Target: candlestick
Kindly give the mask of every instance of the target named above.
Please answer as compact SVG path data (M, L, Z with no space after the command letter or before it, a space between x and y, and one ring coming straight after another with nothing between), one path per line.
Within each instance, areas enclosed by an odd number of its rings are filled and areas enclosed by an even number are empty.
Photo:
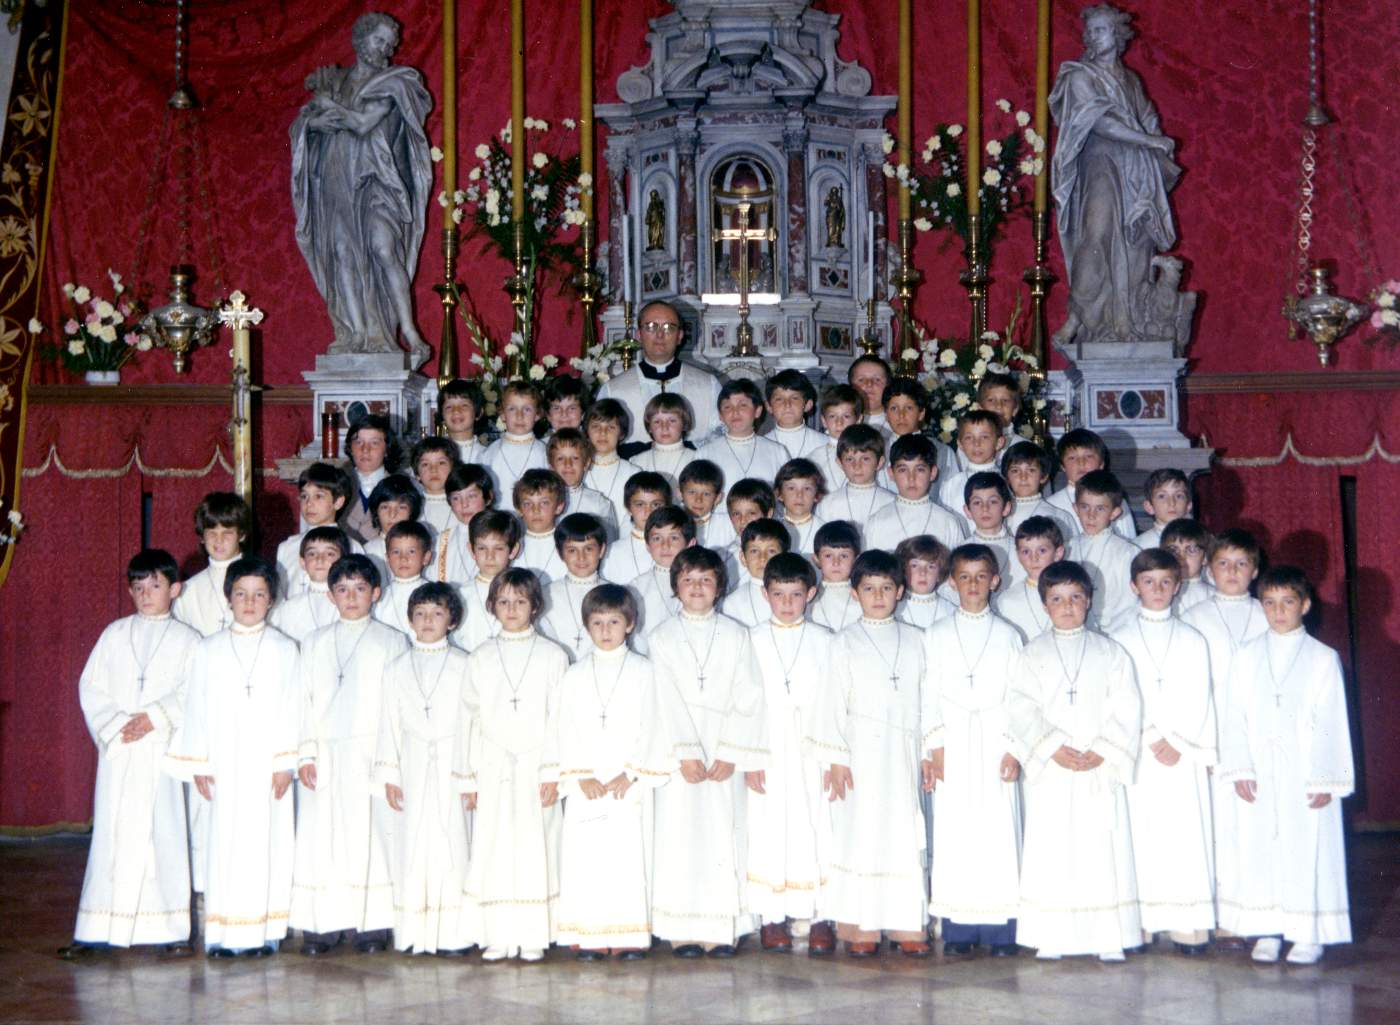
M912 169L912 0L899 0L899 46L898 145L899 162L906 168ZM899 219L904 220L911 218L911 195L906 179L900 184L898 205Z
M914 267L912 254L914 229L912 221L906 218L898 222L898 240L901 258L899 272L894 278L900 301L898 351L892 346L892 354L918 344L913 326L912 307L914 289L922 280L922 274Z
M858 343L863 355L877 356L880 344L877 327L877 307L876 300L872 297L865 303L866 313L866 328Z
M1042 156L1048 156L1048 106L1050 47L1050 0L1037 0L1037 33L1036 88L1034 116L1034 130L1046 146ZM1038 214L1048 210L1048 161L1043 160L1040 173L1035 176L1034 195L1034 211ZM1035 154L1032 150L1031 159L1035 160Z
M523 0L511 0L511 33L512 55L511 106L512 208L512 217L519 224L523 224L525 215L525 191L524 187L526 163L524 66L525 49Z
M443 208L443 229L454 229L453 211L455 203L451 200L456 190L456 159L457 155L456 124L455 4L457 0L443 0L442 8L443 64L443 162L443 188L450 202Z
M1028 371L1030 378L1042 381L1046 380L1047 362L1045 298L1050 287L1057 279L1048 266L1046 258L1049 212L1043 209L1034 211L1032 218L1034 264L1023 274L1023 280L1029 285L1031 296L1029 349L1037 364L1036 368ZM1032 410L1031 425L1038 442L1044 443L1048 436L1048 427L1044 412Z
M980 344L982 335L987 329L987 293L988 275L980 240L981 213L969 213L969 236L967 248L968 267L960 274L960 281L967 290L971 308L971 319L970 338L974 345Z
M967 0L967 20L968 42L967 46L968 108L966 136L967 140L967 203L970 216L980 214L981 154L980 96L980 0Z
M458 284L455 280L455 265L459 247L459 237L455 223L451 224L442 230L442 249L444 260L444 283L432 287L439 295L443 310L443 319L439 350L439 358L436 379L440 390L459 376L455 309L460 301Z
M580 115L578 125L580 140L580 171L592 180L594 173L593 96L593 12L592 0L580 0ZM581 191L580 203L582 212L588 222L594 219L594 203L591 187Z
M582 352L586 353L598 343L594 313L602 278L594 269L594 249L596 228L592 220L588 220L581 226L580 235L582 246L582 267L573 280L583 309Z
M875 296L875 215L874 211L867 211L867 218L866 277L867 281L866 300L873 300Z
M632 294L631 266L630 255L631 250L630 241L630 218L628 212L624 210L621 217L622 233L622 260L623 298L625 302L631 303L633 299Z
M619 356L623 371L630 369L639 345L635 338L635 316L633 303L629 300L623 302L624 335L619 346Z

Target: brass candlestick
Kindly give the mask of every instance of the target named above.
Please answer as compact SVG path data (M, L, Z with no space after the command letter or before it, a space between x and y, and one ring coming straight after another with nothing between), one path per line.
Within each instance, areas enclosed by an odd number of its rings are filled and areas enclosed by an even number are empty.
M521 340L523 350L528 351L530 339L529 310L531 283L527 274L525 255L525 226L523 221L517 220L513 223L514 239L514 274L506 280L505 289L510 297L514 312L514 332Z
M444 283L432 287L439 294L443 310L443 321L440 341L439 362L436 378L439 391L459 376L455 309L459 303L459 287L455 279L455 267L459 244L457 232L455 227L442 229L442 249L444 260Z
M638 346L635 336L635 313L634 304L631 300L623 302L624 335L618 347L619 356L624 372L631 368Z
M1050 287L1057 279L1047 264L1047 250L1049 215L1048 209L1034 212L1032 219L1033 247L1033 265L1023 274L1023 280L1029 285L1031 297L1030 324L1030 354L1037 364L1027 375L1034 380L1042 382L1047 381L1047 334L1045 300ZM1045 410L1031 410L1031 425L1037 442L1043 444L1048 440L1048 423Z
M900 301L899 322L899 351L916 345L912 308L914 289L923 280L923 276L913 265L912 253L914 233L913 221L908 218L901 218L898 223L898 239L900 251L900 269L895 281Z
M579 294L579 301L583 309L582 352L586 354L597 345L597 334L594 312L600 293L602 282L601 276L595 271L593 254L596 230L593 220L588 220L581 226L580 235L583 251L582 269L574 278L574 284Z
M980 232L981 213L970 213L968 220L969 237L966 251L968 262L967 268L960 275L960 281L967 290L971 309L971 328L970 340L974 346L978 345L987 328L987 285L989 281L981 245Z
M877 302L873 296L866 301L866 327L864 335L857 341L863 355L874 356L878 355L880 344L876 323L877 311Z

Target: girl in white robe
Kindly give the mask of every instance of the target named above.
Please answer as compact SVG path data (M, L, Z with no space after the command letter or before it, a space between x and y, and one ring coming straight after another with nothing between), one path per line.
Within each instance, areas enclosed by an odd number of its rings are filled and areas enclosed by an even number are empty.
M188 671L201 635L170 615L170 598L179 594L174 559L164 552L143 552L133 559L127 573L137 613L114 622L104 630L87 661L78 688L83 715L98 750L92 836L74 933L76 945L180 944L190 939L190 886L185 801L180 782L163 773L162 760L182 719ZM153 560L162 557L167 577Z
M460 599L450 585L432 584L414 603L443 611L439 622L419 614L414 645L386 666L373 780L394 810L390 857L393 872L394 944L401 951L449 955L463 953L475 943L480 933L480 910L464 895L469 860L467 815L452 771L461 720L462 695L466 685L468 655L449 644L445 636L461 615Z
M559 685L569 662L566 650L534 629L543 601L538 578L531 570L511 567L494 579L487 600L501 624L500 632L471 652L463 695L463 740L458 753L461 792L474 796L474 837L466 886L466 896L482 909L481 940L486 961L517 956L526 961L539 960L555 937L558 884L559 817L557 802L558 765L547 732Z

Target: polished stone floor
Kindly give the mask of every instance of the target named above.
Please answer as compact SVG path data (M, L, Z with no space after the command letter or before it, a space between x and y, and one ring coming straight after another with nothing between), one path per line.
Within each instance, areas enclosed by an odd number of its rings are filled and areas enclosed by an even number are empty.
M1140 1022L1156 1025L1350 1025L1400 1022L1400 836L1369 836L1351 843L1355 946L1331 949L1318 967L1254 966L1245 955L1218 953L1190 961L1159 949L1112 967L1082 960L1038 964L1034 959L912 962L897 955L866 962L745 951L734 961L679 962L666 952L640 963L583 965L556 951L542 964L481 964L477 955L459 961L336 951L313 963L292 952L262 961L209 962L202 956L162 962L146 952L104 955L84 964L69 964L53 956L69 938L87 843L74 839L0 843L0 1022L178 1023L430 1023L481 1022L680 1023L965 1023L969 1025L1123 1025Z

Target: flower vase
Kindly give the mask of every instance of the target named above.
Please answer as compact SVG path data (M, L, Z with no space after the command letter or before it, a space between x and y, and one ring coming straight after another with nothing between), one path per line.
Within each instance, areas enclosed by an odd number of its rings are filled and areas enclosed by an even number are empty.
M84 373L85 383L95 386L113 386L120 384L120 370L90 370Z

